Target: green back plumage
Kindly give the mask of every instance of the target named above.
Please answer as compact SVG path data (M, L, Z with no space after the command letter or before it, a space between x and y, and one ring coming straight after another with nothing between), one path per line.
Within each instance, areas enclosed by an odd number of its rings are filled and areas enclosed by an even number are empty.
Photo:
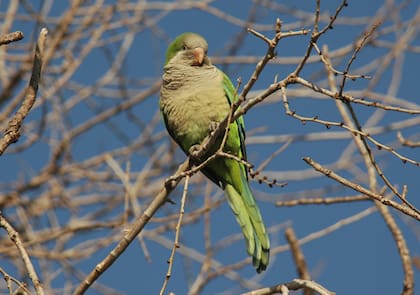
M230 106L238 100L238 95L237 97L236 89L232 83L229 77L223 72L221 72L223 75L223 85L226 97L228 101ZM238 132L240 144L240 146L242 154L242 158L246 160L247 158L245 144L245 127L244 120L242 116L241 116L235 120L238 128Z

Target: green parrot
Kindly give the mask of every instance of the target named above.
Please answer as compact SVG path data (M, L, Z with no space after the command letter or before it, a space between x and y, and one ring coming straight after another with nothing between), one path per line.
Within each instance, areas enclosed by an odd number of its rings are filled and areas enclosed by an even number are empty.
M223 72L213 65L207 55L208 45L205 39L200 35L188 32L180 35L168 46L162 84L160 92L160 109L168 132L188 156L191 147L198 145L209 135L215 124L221 122L229 113L231 104L237 100L236 90L229 78ZM211 180L223 189L226 193L228 202L241 228L247 244L247 252L253 259L253 264L258 273L265 270L269 262L270 241L257 204L249 186L247 170L243 164L233 159L222 157L218 157L207 164L201 171ZM246 159L244 120L240 117L235 121L231 123L223 150L240 158ZM222 140L222 135L213 150L209 150L207 157L214 153L220 145Z

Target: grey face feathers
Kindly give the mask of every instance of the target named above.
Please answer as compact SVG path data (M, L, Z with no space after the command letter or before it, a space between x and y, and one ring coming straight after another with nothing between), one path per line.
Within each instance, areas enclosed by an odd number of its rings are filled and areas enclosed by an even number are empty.
M195 33L188 32L180 35L171 43L167 50L166 55L166 60L165 65L169 63L172 59L173 62L180 63L193 66L199 66L203 64L209 64L207 56L208 45L206 40L201 36Z

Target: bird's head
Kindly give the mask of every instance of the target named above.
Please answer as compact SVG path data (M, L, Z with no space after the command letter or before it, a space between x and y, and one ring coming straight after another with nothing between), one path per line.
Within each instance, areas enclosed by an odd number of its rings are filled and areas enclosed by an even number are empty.
M169 63L174 63L186 65L191 66L196 66L209 65L210 62L207 56L208 45L206 40L201 36L195 33L187 32L189 33L184 33L175 38L175 39L169 46L166 53L166 58L165 65Z

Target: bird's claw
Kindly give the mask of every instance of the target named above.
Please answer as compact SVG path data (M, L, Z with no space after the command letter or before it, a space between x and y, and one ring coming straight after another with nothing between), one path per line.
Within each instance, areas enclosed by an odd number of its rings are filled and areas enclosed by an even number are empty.
M197 160L199 158L199 154L201 150L201 146L198 144L194 144L196 145L192 145L189 150L189 153L192 158Z
M211 135L213 135L213 134L217 129L219 125L219 123L215 121L211 121L209 124L209 130Z

